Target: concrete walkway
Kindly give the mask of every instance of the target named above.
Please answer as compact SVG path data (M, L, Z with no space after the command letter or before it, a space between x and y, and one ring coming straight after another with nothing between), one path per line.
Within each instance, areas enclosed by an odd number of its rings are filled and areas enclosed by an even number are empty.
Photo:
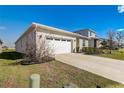
M113 59L100 57L88 55L79 54L75 53L70 53L72 54L63 54L57 55L55 56L56 60L60 61L67 64L71 65L84 70L91 72L95 74L97 74L106 78L110 79L114 81L120 82L120 83L124 84L124 61L117 60Z

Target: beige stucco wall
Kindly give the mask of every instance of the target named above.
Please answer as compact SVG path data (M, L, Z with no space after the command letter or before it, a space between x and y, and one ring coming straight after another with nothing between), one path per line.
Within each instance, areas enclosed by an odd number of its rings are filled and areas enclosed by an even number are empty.
M94 47L94 43L95 45L94 40L95 39L90 39L89 42L89 47ZM102 41L98 40L96 42L96 48L100 48L101 46L101 42Z
M89 47L89 43L88 45L89 41L90 40L85 40L85 47Z
M89 31L88 34L89 37L91 37L95 38L96 37L96 33L95 33L91 31Z
M30 32L26 34L20 39L16 42L16 47L15 47L17 52L23 53L26 54L29 50L33 52L34 50L35 52L36 41L35 43L36 38L35 40L36 35L35 31L30 31Z
M94 39L90 39L89 42L89 47L94 47Z
M79 39L79 49L81 53L83 47L89 47L89 43L88 45L89 41L87 39L81 38L83 39ZM83 42L85 42L85 46L83 46Z
M83 46L83 39L79 39L79 50L81 53Z
M102 47L101 43L102 41L101 40L97 40L97 48L98 48Z

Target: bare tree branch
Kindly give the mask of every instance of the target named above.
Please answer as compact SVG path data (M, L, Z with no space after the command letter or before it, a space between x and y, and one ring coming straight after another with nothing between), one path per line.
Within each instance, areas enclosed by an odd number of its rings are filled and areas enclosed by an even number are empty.
M120 31L119 31L117 32L116 33L116 37L115 37L118 43L118 47L120 48L121 47L124 40L124 32Z

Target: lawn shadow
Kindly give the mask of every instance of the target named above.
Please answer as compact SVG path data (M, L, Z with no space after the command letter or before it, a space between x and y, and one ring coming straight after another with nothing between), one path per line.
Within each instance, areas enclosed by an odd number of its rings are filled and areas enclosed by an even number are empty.
M46 57L42 58L42 60L43 61L39 62L35 60L29 59L31 58L26 58L25 54L19 53L15 51L7 51L0 53L0 59L11 60L13 61L11 62L4 62L4 65L28 65L39 64L52 61L55 60L54 58L50 57Z
M24 55L24 54L13 51L11 52L4 52L0 53L0 59L4 59L13 60L22 59Z
M35 60L33 61L34 60L21 59L16 60L14 63L8 64L11 65L30 65L39 64L48 63L56 60L54 59L56 58L51 57L47 57L47 58L42 59L42 62L39 62Z

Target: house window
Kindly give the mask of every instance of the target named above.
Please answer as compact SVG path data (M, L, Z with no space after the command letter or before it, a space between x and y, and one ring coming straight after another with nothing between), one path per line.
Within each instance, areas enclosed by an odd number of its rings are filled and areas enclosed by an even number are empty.
M92 32L90 32L90 36L92 36Z
M71 42L71 40L67 40L67 42Z
M53 38L48 37L45 39L49 40L53 40Z
M62 41L67 41L64 39L62 39Z
M85 40L83 40L83 46L85 46Z
M56 38L56 39L54 40L59 41L61 40Z

